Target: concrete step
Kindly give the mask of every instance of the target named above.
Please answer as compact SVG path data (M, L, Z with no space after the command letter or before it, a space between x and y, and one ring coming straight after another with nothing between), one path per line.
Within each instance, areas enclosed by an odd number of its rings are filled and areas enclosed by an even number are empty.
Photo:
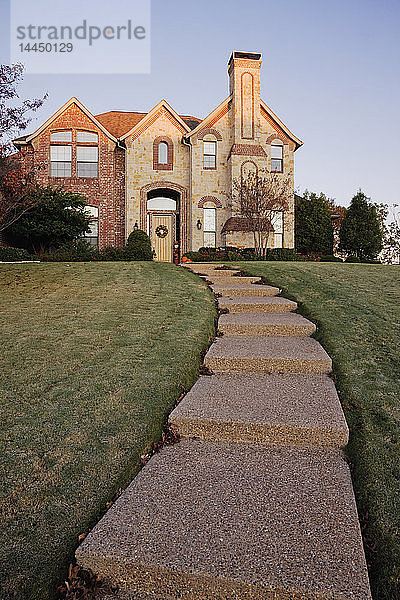
M349 468L340 450L263 448L232 443L183 440L177 444L166 447L153 457L79 547L76 554L79 564L107 577L132 594L148 593L171 599L185 598L189 600L277 599L294 600L371 600L369 585Z
M213 284L209 287L215 292L229 298L239 297L262 296L275 296L280 293L280 289L272 286L250 284L246 285L236 284L236 280L235 283L231 285L227 284Z
M334 384L327 375L282 374L278 375L251 373L252 374L217 373L211 377L205 376L200 378L171 414L169 420L175 430L183 437L195 437L214 441L221 440L264 445L280 446L325 447L344 447L348 441L348 429Z
M241 297L231 298L223 297L219 298L218 303L220 309L227 309L231 313L254 313L258 312L271 313L281 313L293 311L297 310L297 303L281 297L270 297Z
M260 297L250 296L242 298L240 296L235 298L228 298L224 296L218 299L218 306L222 309L226 309L231 313L254 313L258 312L275 313L291 312L297 309L297 303L287 299L275 296L268 296Z
M218 326L219 330L226 335L278 336L308 336L313 334L316 330L315 324L296 313L287 312L289 313L236 313L222 314L219 319Z
M217 273L219 277L222 276L231 277L237 275L241 271L230 269L224 269L220 267L222 266L217 264L215 265L210 265L206 263L204 264L194 265L190 265L188 268L197 274L201 275L205 275Z
M242 276L219 276L213 273L218 273L218 271L215 271L204 277L211 283L220 285L223 284L246 285L261 281L260 280L260 277Z
M253 372L278 373L330 373L332 368L332 361L321 345L315 339L307 337L278 337L272 336L268 337L254 336L224 336L216 339L206 354L204 361L205 365L214 372L240 371Z

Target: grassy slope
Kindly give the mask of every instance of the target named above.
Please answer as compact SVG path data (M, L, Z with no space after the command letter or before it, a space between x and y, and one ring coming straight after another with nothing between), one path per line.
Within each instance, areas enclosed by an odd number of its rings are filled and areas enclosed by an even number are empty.
M352 466L355 491L362 525L366 527L364 532L373 593L376 600L398 600L400 596L400 338L400 266L312 263L269 263L238 263L238 267L250 274L264 276L267 281L282 288L286 296L300 302L300 312L318 324L317 336L333 359L335 377L351 433L348 453Z
M0 598L43 600L51 597L75 548L78 535L94 523L101 510L119 487L127 484L136 472L140 456L151 441L160 437L163 419L184 387L189 388L196 378L200 355L213 333L214 302L210 292L198 278L182 269L158 263L99 263L49 264L38 265L0 265L0 301L2 317L0 370L1 420L0 444L2 460L1 467L0 517L2 522L0 542Z

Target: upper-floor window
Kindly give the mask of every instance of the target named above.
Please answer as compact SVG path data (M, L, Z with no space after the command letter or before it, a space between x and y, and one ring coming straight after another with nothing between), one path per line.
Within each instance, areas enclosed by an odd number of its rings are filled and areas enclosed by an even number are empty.
M61 131L51 132L50 137L50 141L53 142L72 142L72 131L70 130L64 130L66 131Z
M205 169L216 169L216 141L203 141L203 165Z
M76 131L76 135L72 130L65 130L61 131L55 131L50 133L50 175L53 177L69 177L73 176L91 178L96 178L98 175L98 135L96 132L84 131Z
M272 225L274 229L274 242L273 247L278 248L283 248L283 211L271 211L270 220Z
M158 146L158 163L163 165L168 163L168 144L165 142L160 142Z
M153 142L153 170L173 170L173 164L174 160L173 157L174 152L173 141L169 137L163 136L158 136Z
M80 177L95 178L98 174L98 146L77 146L77 176Z
M94 143L98 143L98 134L94 132L84 131L77 131L77 142L84 142L88 143L89 142Z
M283 172L283 147L282 145L274 144L276 145L271 145L271 171L276 172Z
M72 146L70 145L67 146L63 145L54 145L50 147L50 173L52 177L71 177L72 157Z
M204 247L216 247L216 208L203 208L203 239Z

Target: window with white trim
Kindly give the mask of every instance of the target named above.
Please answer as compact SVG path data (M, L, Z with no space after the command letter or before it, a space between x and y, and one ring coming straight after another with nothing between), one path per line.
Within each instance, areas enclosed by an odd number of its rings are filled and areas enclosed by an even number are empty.
M72 146L54 145L50 147L50 175L53 177L71 177L72 153Z
M271 146L271 171L276 172L283 172L283 145L274 144L272 145Z
M85 212L91 216L90 226L90 230L83 235L84 239L92 246L98 248L98 207L92 206L85 206Z
M204 247L216 247L216 208L203 208L203 241Z
M98 134L94 132L84 131L77 131L77 142L92 143L98 143Z
M158 148L158 164L168 164L168 145L167 143L163 141L159 143Z
M77 177L96 178L98 175L98 146L77 146Z
M274 235L273 246L275 248L283 248L283 211L271 211L270 218L271 224L274 228L274 232L273 237Z
M203 165L204 169L216 169L216 141L203 141Z
M70 130L63 130L65 131L61 131L51 132L50 137L50 141L53 142L72 142L72 131Z

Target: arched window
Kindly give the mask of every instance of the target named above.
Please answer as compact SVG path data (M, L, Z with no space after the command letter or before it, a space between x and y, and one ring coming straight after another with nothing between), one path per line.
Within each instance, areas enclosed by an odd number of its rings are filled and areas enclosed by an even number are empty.
M172 140L168 137L164 136L159 136L154 140L153 145L153 170L173 170L173 144Z
M165 142L160 142L158 146L158 163L161 164L167 164L168 162L168 144Z
M177 207L177 201L170 198L166 198L161 196L152 198L147 201L147 210L175 211L176 211Z

